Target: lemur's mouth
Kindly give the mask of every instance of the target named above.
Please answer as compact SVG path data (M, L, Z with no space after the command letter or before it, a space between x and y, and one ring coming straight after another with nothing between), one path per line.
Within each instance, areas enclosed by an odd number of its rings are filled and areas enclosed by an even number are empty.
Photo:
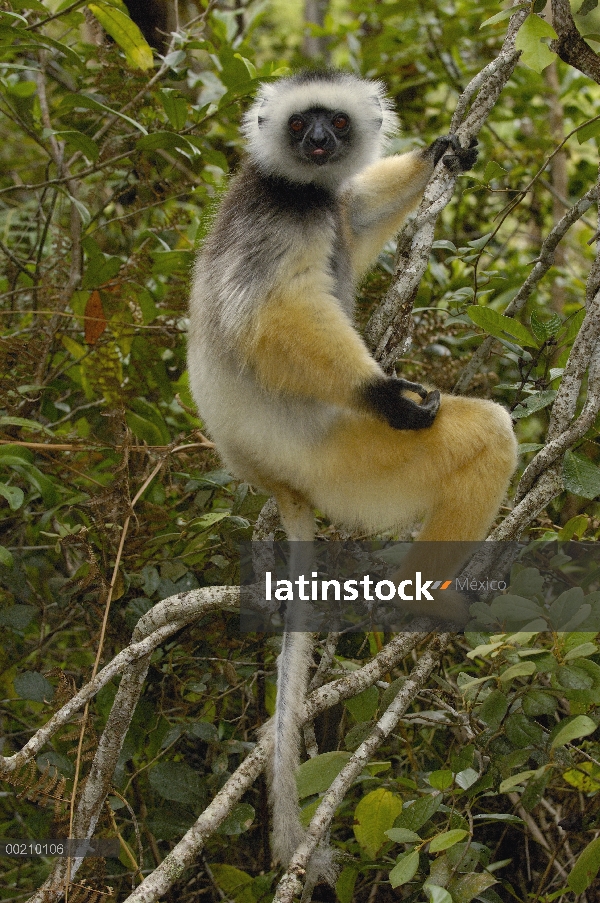
M310 153L310 158L314 160L317 164L321 164L327 161L331 155L330 151L324 148L314 148Z

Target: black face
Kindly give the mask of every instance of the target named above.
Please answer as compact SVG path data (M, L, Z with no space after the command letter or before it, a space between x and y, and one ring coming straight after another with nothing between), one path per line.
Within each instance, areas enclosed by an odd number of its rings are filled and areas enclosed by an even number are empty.
M322 165L343 155L350 143L351 122L349 115L341 111L333 111L322 108L312 108L301 113L292 114L288 121L288 129L292 144L302 158L317 165Z

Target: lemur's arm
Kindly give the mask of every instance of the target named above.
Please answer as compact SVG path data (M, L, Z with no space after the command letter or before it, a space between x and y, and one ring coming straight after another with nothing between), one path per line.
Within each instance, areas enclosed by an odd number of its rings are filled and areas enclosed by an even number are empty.
M429 393L418 384L387 377L369 353L367 347L334 297L327 293L324 286L303 287L303 292L297 292L292 279L272 294L270 301L261 308L244 350L245 363L253 369L260 382L266 389L289 396L312 398L338 406L370 412L397 429L418 429L430 426L439 406L439 392ZM404 390L416 392L422 400L420 404L402 394Z
M355 276L360 277L375 260L385 242L397 234L407 216L419 203L436 164L441 158L449 169L463 171L474 165L477 157L476 141L466 150L461 147L456 136L446 136L437 139L426 149L384 158L369 166L350 181L342 196L346 237L350 248Z

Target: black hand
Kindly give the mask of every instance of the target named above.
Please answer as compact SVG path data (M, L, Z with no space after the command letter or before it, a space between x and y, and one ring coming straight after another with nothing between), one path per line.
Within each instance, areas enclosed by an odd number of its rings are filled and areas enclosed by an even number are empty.
M382 377L373 382L364 390L363 397L370 409L395 429L402 430L415 430L430 427L433 423L440 405L440 393L436 390L429 392L418 384L399 379ZM408 389L419 394L424 399L420 404L406 397L402 393L403 389Z
M443 157L443 162L446 167L452 171L458 172L465 171L471 168L475 165L478 155L478 151L477 147L478 143L476 138L471 139L468 148L462 148L455 134L438 138L423 152L432 159L435 166ZM452 152L447 154L448 149Z

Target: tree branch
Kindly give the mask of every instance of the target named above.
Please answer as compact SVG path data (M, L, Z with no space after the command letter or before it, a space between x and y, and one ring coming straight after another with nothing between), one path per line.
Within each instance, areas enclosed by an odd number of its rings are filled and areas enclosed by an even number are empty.
M403 715L438 663L450 639L450 634L442 634L434 638L398 694L373 729L370 735L358 748L330 786L311 821L304 840L295 853L286 872L279 882L273 903L290 903L295 895L300 893L310 858L325 835L338 808L351 785L380 746L396 727Z
M550 47L562 60L600 85L600 58L587 43L579 32L573 18L568 0L551 0L553 26L559 38L550 42Z
M408 224L399 238L397 262L393 281L383 302L379 305L365 328L365 337L374 350L374 355L386 371L391 372L396 361L405 351L412 329L412 309L417 290L427 266L433 242L436 219L449 202L453 194L457 176L440 164L428 185L415 219ZM511 18L506 37L499 55L472 80L459 99L451 124L464 147L477 135L514 70L520 53L514 49L516 34L527 13L521 8ZM464 121L460 124L469 103L477 91L477 95Z
M575 204L567 211L551 230L542 244L538 258L533 269L503 313L506 317L513 317L522 310L537 285L554 264L556 247L573 224L580 220L598 196L598 187L594 186ZM488 356L496 340L488 335L477 349L462 372L454 388L454 394L464 393L483 362Z

